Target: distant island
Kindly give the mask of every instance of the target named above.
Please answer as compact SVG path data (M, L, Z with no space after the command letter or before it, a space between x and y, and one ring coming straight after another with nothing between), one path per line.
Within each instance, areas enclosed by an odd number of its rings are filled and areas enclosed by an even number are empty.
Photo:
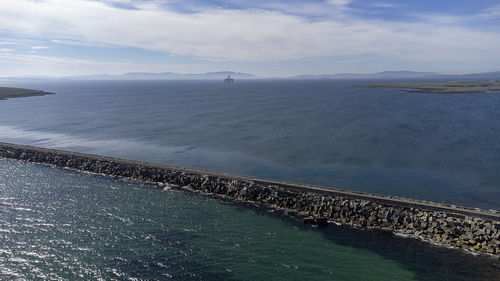
M220 80L229 75L233 78L239 80L264 79L305 80L354 80L391 81L403 79L407 80L424 81L450 81L454 80L459 81L485 81L498 80L500 77L500 71L462 74L447 74L432 72L422 72L403 70L397 71L385 71L374 73L347 73L325 74L307 74L291 76L265 76L242 72L226 71L207 72L203 73L149 72L133 72L121 74L99 74L68 76L24 76L0 77L0 80L37 80L93 80L159 80Z
M223 79L229 75L234 78L239 79L254 79L258 78L253 74L247 73L228 71L220 71L216 72L196 73L185 73L163 72L159 73L141 72L135 72L118 75L101 74L93 75L75 76L63 77L64 79L75 80L218 80Z
M356 87L367 88L396 88L401 89L404 91L417 93L438 94L482 93L500 91L500 81L453 81L451 82L420 82L398 83L368 83L359 85Z
M9 98L19 98L24 97L39 96L43 96L52 94L56 94L54 93L37 90L20 88L4 87L0 87L0 100L5 100Z
M381 72L364 74L360 73L342 73L332 74L310 75L299 75L290 78L295 79L300 79L304 80L311 79L322 79L355 80L389 80L400 79L429 80L436 80L438 79L442 81L446 80L450 81L454 80L459 81L480 81L497 80L500 76L500 71L492 72L461 74L446 74L431 72L420 72L401 70L399 71L383 71Z

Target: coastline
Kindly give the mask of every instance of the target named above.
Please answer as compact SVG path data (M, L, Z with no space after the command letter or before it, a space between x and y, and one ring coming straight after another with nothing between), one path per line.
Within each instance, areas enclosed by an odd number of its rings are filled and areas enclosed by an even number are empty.
M154 183L162 186L178 188L209 194L224 199L255 204L283 210L304 217L312 217L316 223L327 220L332 222L346 224L362 228L387 230L399 235L403 234L412 237L417 237L432 243L462 248L474 252L487 254L500 259L500 216L498 212L444 205L436 203L327 188L267 180L149 163L102 156L4 143L0 143L0 157L15 159L67 168Z
M19 98L37 96L42 96L55 94L55 93L38 90L20 88L4 87L0 87L0 100L6 100L10 98Z
M412 93L433 94L477 94L495 92L500 91L500 82L496 81L483 82L481 81L454 81L452 82L419 82L397 83L371 83L361 84L356 87L361 88L390 88L401 89L400 91Z

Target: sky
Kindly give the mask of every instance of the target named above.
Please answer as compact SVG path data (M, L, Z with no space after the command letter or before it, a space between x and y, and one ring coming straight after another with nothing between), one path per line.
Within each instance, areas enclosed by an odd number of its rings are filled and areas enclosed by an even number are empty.
M445 73L466 73L500 71L500 0L241 0L0 0L0 77L25 76L64 76L98 74L118 74L132 72L164 72L197 73L217 71L231 71L252 73L261 77L284 77L303 74L370 73L388 70L430 71Z

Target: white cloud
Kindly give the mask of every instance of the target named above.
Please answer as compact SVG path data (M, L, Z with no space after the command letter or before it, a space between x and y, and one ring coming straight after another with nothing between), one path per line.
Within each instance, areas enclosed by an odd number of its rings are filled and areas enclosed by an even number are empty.
M12 52L13 50L14 49L6 48L0 48L0 52Z
M65 65L99 64L105 64L98 62L94 61L86 60L75 59L62 57L62 58L51 57L35 55L23 55L17 54L1 55L0 53L0 62L10 62L31 64L50 65L60 65L67 64Z
M121 74L125 72L124 70L131 70L139 72L163 72L167 70L178 72L187 72L191 69L201 69L204 65L197 65L159 64L127 63L116 61L107 61L107 62L91 60L78 59L63 57L57 57L43 56L31 54L9 54L0 52L0 76L12 76L29 74L31 75L42 74L45 76L63 76L82 75L99 73L116 74ZM31 72L26 72L27 68Z
M32 46L31 49L36 50L46 49L49 47L43 46Z
M353 0L328 0L327 2L333 5L340 6L346 6L352 3L353 2L355 1Z
M457 25L474 24L480 22L484 23L490 21L496 21L500 20L500 4L498 4L475 14L457 15L429 14L413 14L412 16L426 22L438 25ZM498 24L489 24L491 25L486 25L487 29L491 29L499 33ZM483 29L485 26L483 24Z
M376 3L371 3L369 6L377 8L393 8L398 6L398 5L393 3L379 2L374 2Z
M500 4L498 4L486 10L483 14L485 14L491 18L500 18Z
M21 36L43 39L51 39L55 42L70 42L78 44L109 44L164 51L178 55L206 58L217 61L223 60L238 61L277 61L311 57L377 55L396 57L408 60L472 60L484 57L494 60L500 60L500 37L497 33L461 27L445 17L439 24L432 20L419 22L397 22L351 18L343 15L311 20L306 17L262 9L230 10L220 8L201 10L195 13L186 14L166 9L157 2L140 2L126 1L137 10L116 8L109 4L115 1L61 0L43 0L37 1L17 0L13 1L0 1L0 30ZM348 0L333 0L328 3L343 7L353 2Z
M0 41L0 45L19 45L22 44L18 42L4 41Z

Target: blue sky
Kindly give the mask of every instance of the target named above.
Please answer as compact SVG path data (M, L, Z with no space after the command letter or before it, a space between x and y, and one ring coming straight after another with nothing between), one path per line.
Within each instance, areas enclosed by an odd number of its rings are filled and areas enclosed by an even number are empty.
M301 74L317 74L350 72L369 73L388 70L432 71L450 73L464 73L500 70L500 0L423 0L419 1L401 0L270 0L266 1L226 0L48 0L0 0L0 77L28 75L61 76L107 73L116 74L131 72L170 72L193 73L227 70L253 73L263 77L282 77Z

